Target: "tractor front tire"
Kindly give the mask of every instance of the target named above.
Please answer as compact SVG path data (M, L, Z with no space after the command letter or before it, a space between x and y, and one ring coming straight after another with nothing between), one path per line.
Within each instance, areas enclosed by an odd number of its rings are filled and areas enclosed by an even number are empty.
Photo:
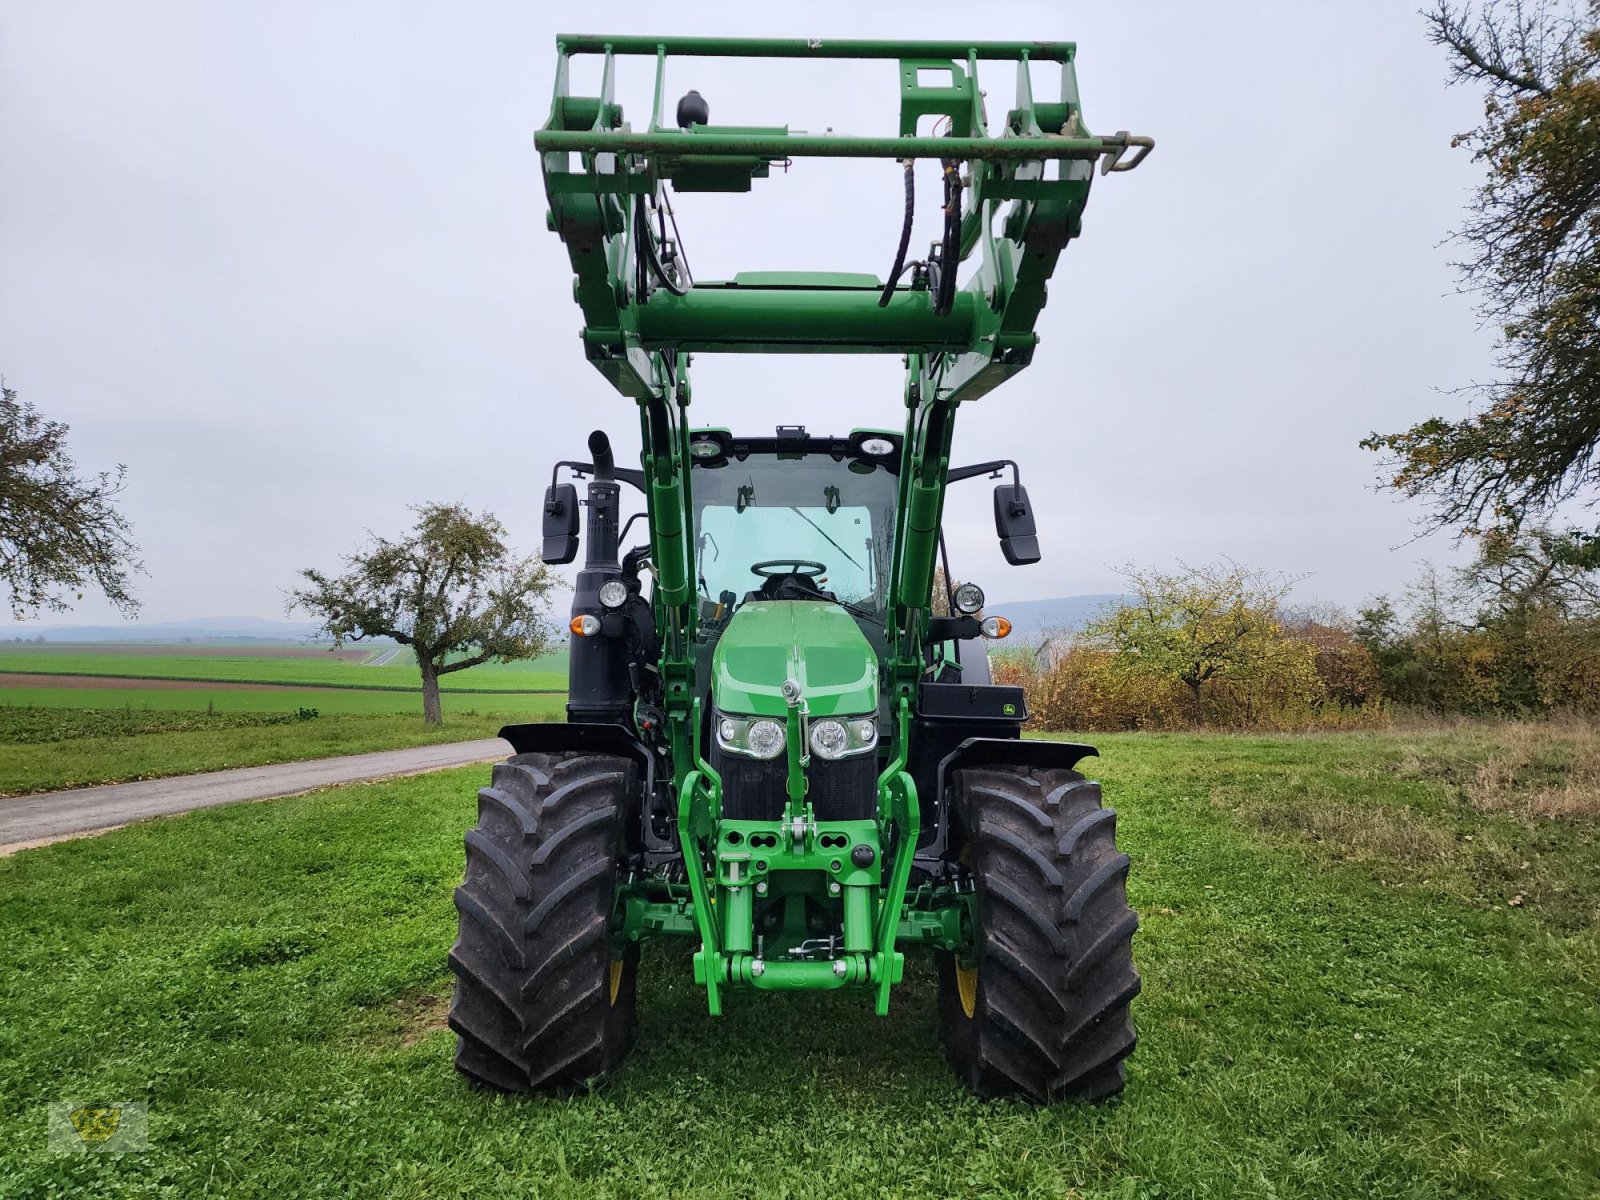
M528 753L494 766L492 785L479 791L478 825L466 834L466 877L454 894L460 925L448 962L457 979L448 1022L458 1036L455 1064L473 1082L508 1091L568 1093L587 1089L617 1070L634 1040L636 945L614 954L610 925L627 815L635 810L636 768L627 759L597 755Z
M1074 771L988 765L955 772L951 798L966 839L963 859L973 872L976 889L976 957L965 965L949 952L939 955L939 1009L942 1040L949 1060L970 1091L988 1099L1017 1093L1044 1104L1062 1099L1097 1100L1123 1090L1124 1060L1136 1043L1129 1005L1141 987L1130 949L1138 919L1127 903L1124 883L1130 859L1115 846L1115 811L1101 806L1100 787Z

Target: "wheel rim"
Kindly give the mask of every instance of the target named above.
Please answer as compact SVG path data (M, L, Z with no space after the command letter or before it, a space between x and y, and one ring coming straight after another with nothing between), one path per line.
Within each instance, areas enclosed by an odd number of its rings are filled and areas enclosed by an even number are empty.
M978 972L976 967L965 967L958 960L954 966L958 995L965 1016L969 1019L975 1018ZM963 846L959 859L960 863L970 871L972 864L971 845Z
M955 967L955 975L959 999L965 1016L970 1019L975 1016L978 974L977 968L962 967L958 962Z
M621 989L624 966L623 960L611 960L609 967L609 1001L612 1007L616 1005Z

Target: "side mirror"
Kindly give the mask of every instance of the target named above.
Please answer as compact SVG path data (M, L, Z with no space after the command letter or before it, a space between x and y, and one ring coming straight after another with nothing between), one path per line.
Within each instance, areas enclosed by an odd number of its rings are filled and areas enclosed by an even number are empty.
M1007 485L1001 484L994 489L994 513L996 530L1006 561L1012 565L1028 565L1038 562L1041 558L1034 519L1025 488L1019 484Z
M545 494L542 534L543 538L541 557L545 563L556 565L571 563L577 556L579 523L577 489L572 483L549 486Z

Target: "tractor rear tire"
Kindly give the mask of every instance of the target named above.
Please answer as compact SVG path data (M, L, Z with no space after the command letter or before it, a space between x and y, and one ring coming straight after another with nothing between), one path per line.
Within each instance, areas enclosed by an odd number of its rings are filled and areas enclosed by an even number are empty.
M1125 879L1130 859L1115 846L1115 811L1101 806L1100 787L1075 771L989 766L956 771L951 796L967 842L963 857L974 872L976 887L976 963L968 970L949 952L938 956L940 1033L949 1060L970 1091L988 1099L1017 1093L1044 1104L1062 1099L1095 1100L1113 1095L1124 1088L1124 1061L1136 1042L1129 1006L1141 986L1132 961L1131 939L1138 922L1126 899Z
M494 766L492 785L479 791L478 825L466 834L466 877L454 894L460 925L448 962L457 979L448 1023L458 1036L455 1064L473 1082L508 1091L567 1093L586 1090L618 1069L634 1040L636 947L614 954L610 924L620 862L625 849L624 818L636 808L636 767L627 759L600 755L528 753Z

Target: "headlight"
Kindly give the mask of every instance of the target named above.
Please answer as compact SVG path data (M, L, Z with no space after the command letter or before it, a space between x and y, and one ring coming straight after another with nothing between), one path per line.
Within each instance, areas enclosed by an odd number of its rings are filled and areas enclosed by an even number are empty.
M727 752L744 757L768 760L779 757L787 745L787 732L784 723L776 719L718 715L714 724L715 737L720 748ZM811 721L809 732L809 748L812 753L827 762L876 750L878 742L877 722L873 717L829 718Z
M985 596L983 591L978 585L971 583L963 583L954 590L953 601L955 608L964 615L972 615L982 610L985 602Z
M602 606L608 609L618 609L626 602L628 595L626 584L620 580L610 580L601 585L598 591L598 597Z
M769 759L776 757L784 749L786 740L784 725L772 720L757 720L750 725L747 736L749 751L758 758Z
M837 720L827 719L812 723L810 731L810 744L813 751L825 760L832 760L840 757L847 751L848 735L844 724Z
M875 749L877 745L877 726L873 718L853 718L841 719L826 718L811 722L810 737L810 748L817 756L828 761L864 753Z
M716 730L718 744L723 750L737 755L765 760L777 757L785 749L786 733L783 723L767 718L745 718L724 716L717 719Z

